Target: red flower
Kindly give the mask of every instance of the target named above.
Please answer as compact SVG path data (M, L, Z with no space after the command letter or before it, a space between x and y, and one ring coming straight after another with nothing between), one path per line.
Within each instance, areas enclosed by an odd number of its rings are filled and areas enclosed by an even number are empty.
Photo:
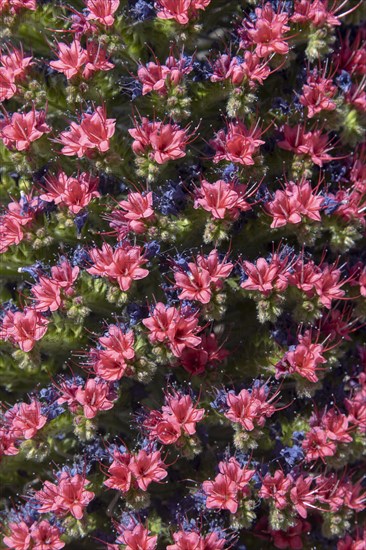
M219 346L215 334L212 333L208 335L203 334L201 338L201 342L196 348L185 348L180 357L180 361L185 370L192 375L198 375L204 373L207 366L212 365L216 366L216 364L224 360L229 355L228 351Z
M309 522L303 521L299 519L293 527L289 527L288 531L270 530L273 537L273 543L275 547L280 549L301 550L303 547L302 534L308 533L311 529L311 525Z

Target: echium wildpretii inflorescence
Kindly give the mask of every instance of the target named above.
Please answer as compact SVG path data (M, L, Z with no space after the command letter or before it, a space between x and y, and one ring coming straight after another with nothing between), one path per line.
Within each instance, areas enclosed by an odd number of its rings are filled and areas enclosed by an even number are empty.
M366 260L365 237L366 191L366 3L356 0L77 0L0 0L0 198L1 309L0 314L0 548L17 550L102 549L141 550L310 549L366 550Z

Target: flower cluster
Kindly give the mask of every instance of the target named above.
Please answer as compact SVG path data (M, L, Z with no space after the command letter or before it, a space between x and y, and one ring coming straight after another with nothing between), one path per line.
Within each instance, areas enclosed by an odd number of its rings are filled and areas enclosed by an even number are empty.
M52 550L93 547L97 550L144 550L315 549L360 550L366 548L366 491L363 476L366 452L366 232L366 6L360 0L251 0L242 5L234 0L0 0L0 256L1 262L0 307L0 547L11 550Z

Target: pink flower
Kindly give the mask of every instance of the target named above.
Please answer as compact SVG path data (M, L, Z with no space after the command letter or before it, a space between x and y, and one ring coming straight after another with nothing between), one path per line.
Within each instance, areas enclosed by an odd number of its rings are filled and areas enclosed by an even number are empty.
M290 499L292 504L302 519L307 519L307 507L313 507L315 500L315 491L311 487L314 478L310 477L299 476L296 480L294 485L290 491Z
M114 135L115 129L115 119L106 119L106 110L104 106L102 107L97 107L93 114L84 114L83 119L80 126L82 134L82 145L83 145L90 149L96 148L100 152L106 152L109 148L109 140Z
M256 19L254 23L248 19L244 21L243 39L241 43L241 48L246 48L248 44L256 44L255 53L260 57L267 57L274 53L281 55L287 54L289 50L287 39L284 35L291 28L287 25L289 18L286 12L275 12L271 4L268 2L261 8L255 8Z
M189 23L190 19L196 17L198 10L204 10L209 5L211 0L157 0L156 5L157 13L157 17L161 19L174 19L178 24L185 25Z
M134 335L131 330L124 333L118 325L109 325L108 332L105 336L99 338L99 343L105 349L97 350L92 350L91 355L93 362L93 368L97 375L105 380L110 381L119 380L129 368L127 362L133 359L135 355L133 347L134 339Z
M300 103L308 108L308 118L312 118L317 114L323 111L332 111L336 109L336 103L332 100L338 90L330 79L318 74L316 70L308 75L306 84L303 87L303 92L299 99Z
M328 10L328 0L295 0L294 9L294 13L291 17L291 21L296 23L305 24L311 23L314 27L333 26L337 26L341 24L336 13L337 9L334 1L332 8Z
M126 494L130 489L132 482L132 474L129 467L131 459L131 456L128 454L122 454L118 451L115 451L113 457L114 458L112 463L108 469L108 479L104 481L104 485L110 488L118 490Z
M318 427L314 427L306 434L305 438L302 443L302 447L305 453L305 458L306 462L314 461L320 458L324 461L325 457L334 456L336 452L336 445L333 441L328 438L327 433L323 428Z
M47 422L47 417L41 414L41 405L39 401L33 400L30 404L22 403L16 406L16 413L12 423L12 427L17 436L27 440L33 438L37 433Z
M23 352L27 352L31 351L35 344L35 342L41 339L47 331L47 327L49 320L44 317L33 308L26 308L22 311L12 312L11 310L7 311L3 320L0 335L1 338L5 339L17 344Z
M40 198L45 201L67 206L73 214L77 214L90 203L93 198L101 196L97 190L99 183L99 178L84 172L76 177L68 177L64 172L60 171L57 176L47 176L46 180L47 192L42 194Z
M11 246L19 244L24 238L24 234L22 230L21 225L11 214L7 214L0 217L0 233L1 237L0 244L0 253L5 253L8 249Z
M59 285L51 279L40 275L38 284L32 286L31 292L36 300L36 307L37 311L45 312L49 310L51 311L57 311L61 306L62 302Z
M88 379L84 388L78 388L75 394L75 399L83 408L84 414L87 419L95 418L99 411L103 411L110 410L114 405L113 401L115 400L116 396L111 389L110 384L104 380Z
M115 19L114 15L118 8L120 3L119 0L86 0L86 6L89 11L87 18L87 20L93 20L97 21L101 24L108 27L113 25Z
M306 331L304 335L305 336L299 335L299 344L285 354L283 360L276 365L276 378L278 378L285 373L296 373L302 377L314 383L318 382L317 371L321 368L318 366L327 362L323 355L325 350L321 344L313 343L311 342L311 331Z
M338 270L335 265L325 265L322 269L322 276L315 283L315 290L319 297L321 303L325 308L331 309L332 301L343 297L346 292L340 288L345 284L345 281L340 281L342 274L339 268Z
M80 270L77 266L72 267L68 260L62 258L59 265L51 267L52 279L63 289L67 292L71 287L78 277Z
M200 344L201 338L196 335L200 328L198 325L198 320L195 314L191 315L184 310L179 310L173 307L168 308L162 303L157 303L153 313L149 318L143 319L143 324L150 330L149 339L152 343L161 342L166 342L169 346L171 351L176 357L180 357L183 351L186 347L193 348Z
M95 248L89 251L90 256L95 265L87 270L91 275L99 275L108 277L109 279L118 283L121 290L125 291L129 290L133 281L142 279L148 276L149 271L141 267L148 261L141 254L142 251L140 246L132 246L125 242L122 246L113 250L111 246L103 243L102 250Z
M280 228L288 223L295 224L300 223L303 216L315 221L321 221L320 210L325 199L318 195L314 194L310 182L304 180L297 184L292 182L287 183L284 190L276 190L274 199L266 205L267 210L274 218L270 228Z
M9 10L11 14L17 14L23 9L28 9L32 11L36 11L36 0L2 0L0 3L0 13L4 12L5 10Z
M213 481L203 481L203 490L207 497L206 504L206 508L211 509L229 510L232 513L236 513L238 507L238 503L237 492L238 494L237 484L226 475L218 474Z
M135 479L138 486L141 490L146 491L151 482L155 481L156 482L160 481L168 476L166 469L167 467L161 459L161 454L159 450L148 454L145 450L140 450L137 455L133 456L129 465L129 468Z
M65 472L63 472L60 477L57 489L57 494L56 501L57 505L61 507L63 512L70 513L77 519L81 519L84 514L84 510L87 506L94 498L95 494L92 492L85 489L89 482L83 475L77 474L73 476Z
M100 71L108 71L113 69L115 65L107 60L107 54L105 50L99 43L95 42L88 42L86 52L86 63L82 75L85 79L89 79L93 76L95 72Z
M288 528L287 531L271 530L271 533L273 537L273 543L275 547L280 549L301 550L303 547L302 534L308 533L311 529L311 524L305 521L299 519L294 526Z
M106 51L99 45L94 42L88 42L85 50L81 45L79 39L75 39L70 45L63 43L58 43L58 61L50 61L50 66L54 69L65 74L66 78L70 80L77 75L82 75L83 78L87 79L91 78L96 71L109 71L115 66L106 59Z
M173 534L174 544L166 546L166 550L200 550L203 548L205 548L203 539L200 534L194 531L189 531L187 532L183 531L179 531Z
M145 528L142 524L139 523L129 528L118 528L119 536L117 542L124 545L125 550L155 550L157 546L157 535L153 536L149 534L149 530Z
M235 184L233 181L228 183L223 180L218 180L212 184L205 180L202 180L200 187L196 188L195 195L194 208L198 209L200 207L209 212L216 219L223 219L227 218L231 220L237 219L241 212L249 211L252 208L246 200L247 196L247 186L243 184Z
M97 107L92 114L84 113L80 126L73 122L70 125L70 130L61 133L59 140L63 146L61 153L67 156L75 156L82 157L91 150L97 149L101 153L106 152L110 146L110 138L114 135L116 119L107 119L105 106L101 107Z
M179 425L182 430L189 435L193 435L196 431L196 423L202 419L205 413L203 408L198 409L196 405L193 404L192 399L189 395L182 395L176 392L172 393L174 394L167 396L166 403L162 408L164 419L169 420L173 419L175 423Z
M66 78L70 79L78 74L88 58L85 51L82 47L79 40L75 40L69 45L62 42L58 43L58 53L57 51L58 61L50 61L50 66L54 69L65 74Z
M33 543L32 550L59 550L66 546L64 542L60 540L60 533L59 529L55 526L51 525L48 521L43 520L43 521L33 524L30 531Z
M110 353L116 358L120 358L121 357L125 360L130 360L134 358L135 352L133 348L134 340L134 334L131 329L124 333L119 325L115 325L108 326L108 331L105 336L99 338L99 343Z
M254 165L255 161L252 156L258 152L260 145L266 143L258 138L262 135L261 129L257 126L253 126L249 129L240 121L229 122L226 130L220 130L210 142L211 147L215 150L215 155L212 162L216 163L225 160L243 165Z
M142 65L139 67L137 75L139 79L143 86L142 89L142 94L145 95L153 91L155 91L161 95L165 95L167 92L166 81L169 74L169 69L163 65L160 64L157 59L157 63L149 62L146 66Z
M32 64L32 57L24 57L22 48L18 49L14 47L11 48L7 47L7 54L0 54L0 61L1 65L5 68L15 81L21 81L25 77L27 70Z
M285 476L282 470L275 470L273 477L270 473L266 474L262 481L262 485L258 496L264 499L272 499L276 508L283 511L289 504L289 491L293 484L293 479L291 475Z
M123 240L129 231L141 234L147 230L149 224L155 220L155 216L153 206L153 193L151 192L144 194L137 192L130 192L128 195L127 200L123 200L118 203L118 209L113 210L109 217L110 226L117 231L118 237L119 240Z
M249 495L250 491L249 483L255 474L255 470L251 470L246 467L241 467L239 463L235 457L231 457L228 461L221 461L218 466L220 474L228 477L228 478L236 483L238 491L240 491L243 497Z
M243 269L248 278L245 281L241 283L241 288L248 290L258 290L267 296L274 290L283 290L288 285L284 276L286 272L287 263L287 259L282 260L278 254L274 254L268 263L263 257L258 259L255 264L247 261L243 261Z
M254 430L254 423L257 413L257 407L258 403L257 400L253 399L248 391L244 389L237 396L231 393L228 393L227 398L227 403L229 408L225 415L228 419L234 422L239 422L245 430L250 431Z
M76 474L72 476L67 472L63 471L59 476L56 484L46 481L43 486L43 488L35 493L34 497L42 505L38 510L39 513L43 513L54 512L56 516L63 516L70 513L74 517L79 520L83 517L85 508L94 497L94 493L85 489L89 482L84 475Z
M0 70L0 103L7 99L9 99L15 95L17 88L15 84L13 75L7 70L1 67Z
M284 140L278 142L278 146L284 150L291 151L298 155L304 155L310 157L313 163L321 167L322 167L324 163L330 162L333 158L327 153L333 148L328 140L328 134L322 134L321 130L317 130L306 132L304 127L298 125L292 128L285 124L284 129Z
M19 151L28 150L31 144L31 143L41 138L43 134L50 132L50 127L45 122L45 111L36 111L34 108L27 113L13 113L13 114L10 120L8 119L0 131L0 136L7 148L15 148Z
M9 531L9 536L5 536L3 540L4 544L9 548L13 550L29 550L31 541L29 528L24 521L20 521L15 523L16 522L9 523L8 527Z
M167 94L170 87L178 85L183 79L185 74L191 73L192 68L191 63L188 63L186 59L182 56L178 59L171 55L166 60L164 65L161 64L157 58L154 62L150 62L145 65L140 65L137 74L139 80L142 84L142 94L145 95L153 91L163 96Z
M159 164L164 164L170 160L176 160L185 156L185 149L190 137L187 132L187 129L182 129L176 124L164 124L161 122L151 122L143 116L140 127L135 120L135 128L129 129L129 133L134 140L132 147L136 155L143 155L147 154L152 159Z

